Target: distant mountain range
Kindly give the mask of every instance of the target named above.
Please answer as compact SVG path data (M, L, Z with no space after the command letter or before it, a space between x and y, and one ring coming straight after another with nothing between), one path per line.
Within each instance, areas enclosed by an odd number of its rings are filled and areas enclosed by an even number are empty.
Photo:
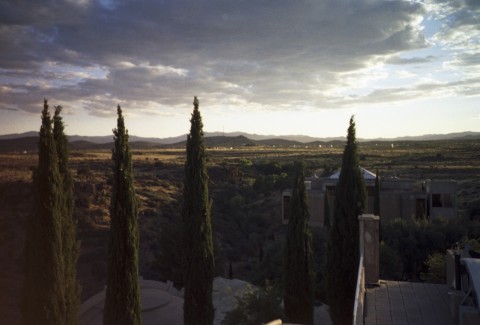
M345 137L316 138L307 136L297 135L289 135L281 136L252 134L241 132L233 132L229 133L217 132L205 132L205 145L209 147L228 147L251 146L292 146L297 145L302 146L306 145L315 146L322 144L326 144L341 143L345 141ZM0 135L0 152L23 151L35 151L37 147L38 132L33 131L29 132L17 134ZM435 134L419 136L411 136L392 138L357 139L362 142L389 141L387 142L410 141L460 140L475 140L480 139L480 132L460 132L462 133L439 134ZM186 141L186 134L177 137L161 138L155 138L141 137L130 135L129 140L132 148L184 148ZM82 136L74 135L69 137L71 148L75 150L88 149L111 149L114 135L102 136Z
M300 135L289 135L283 136L265 135L251 134L243 132L232 132L228 133L220 132L205 132L205 137L237 137L241 136L255 141L277 139L290 141L294 141L300 143L307 143L317 141L325 142L332 141L344 141L346 137L317 138ZM163 138L141 137L130 135L128 140L131 142L149 142L159 144L176 144L186 140L187 134L178 136ZM69 137L70 142L81 141L88 141L88 142L100 144L113 142L113 135L101 136L84 136L74 135ZM37 130L18 134L0 135L0 140L6 140L38 136Z

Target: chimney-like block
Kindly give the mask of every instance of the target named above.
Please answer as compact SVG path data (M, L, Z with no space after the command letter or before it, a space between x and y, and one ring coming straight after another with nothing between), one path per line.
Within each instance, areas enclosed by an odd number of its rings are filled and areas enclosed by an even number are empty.
M359 223L360 253L363 257L365 272L365 281L367 285L377 285L379 280L379 225L380 217L372 214L363 214L359 216Z

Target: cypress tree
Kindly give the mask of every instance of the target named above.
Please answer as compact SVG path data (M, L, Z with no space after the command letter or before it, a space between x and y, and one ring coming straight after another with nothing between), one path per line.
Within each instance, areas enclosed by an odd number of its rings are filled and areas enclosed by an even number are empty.
M113 174L112 195L110 209L111 220L109 250L108 255L107 283L104 314L104 324L141 324L141 310L138 263L138 254L139 238L137 221L138 211L134 188L131 155L128 142L128 132L125 128L124 120L120 106L117 109L117 128L113 130L114 136L114 147L112 152L113 168Z
M352 324L355 289L359 258L359 235L358 216L366 211L367 200L365 184L359 166L356 139L355 123L352 115L348 130L347 143L344 150L342 161L342 166L336 190L334 205L335 209L334 218L330 231L330 238L327 250L327 261L328 265L327 280L328 297L330 308L330 315L335 325Z
M378 168L376 171L375 185L374 192L374 206L373 211L374 215L380 216L380 188L379 179Z
M325 191L324 198L324 227L329 228L331 224L330 219L330 209L328 197L328 193L329 192Z
M376 173L375 183L374 194L374 206L373 211L374 215L380 216L380 192L379 173L377 168ZM379 224L379 238L381 242L383 239L383 235L382 228L381 219L380 217Z
M232 264L233 263L229 262L229 274L228 272L229 276L229 279L233 279L233 269Z
M212 288L214 273L214 261L211 222L211 202L209 198L205 151L203 139L203 125L199 109L199 102L196 96L193 103L194 107L192 115L190 132L187 138L184 189L183 221L185 229L184 237L185 245L184 276L185 291L184 298L184 324L212 325L214 314L212 300Z
M56 148L53 135L52 124L47 100L45 100L42 115L42 123L39 134L38 153L38 164L33 174L34 197L33 212L28 216L27 223L26 243L25 250L25 281L22 296L22 324L65 324L66 320L65 313L64 263L62 245L62 218L61 203L64 199L62 195L62 182L59 170Z
M309 212L306 197L306 190L304 180L304 163L296 163L296 171L290 204L291 204L291 211L288 225L287 236L285 247L284 272L284 298L285 314L289 322L307 324L313 324L313 318L314 278L312 254L312 237L309 224Z
M73 216L74 205L73 182L73 178L68 166L69 159L68 140L64 132L64 124L61 115L62 106L56 106L53 121L54 125L53 134L58 160L59 171L61 178L61 190L62 196L60 204L61 218L62 224L61 228L62 232L62 244L64 264L65 298L66 309L65 312L65 324L69 324L73 325L78 324L78 308L80 301L80 287L77 281L76 274L76 265L79 253L79 243L76 239L76 225Z

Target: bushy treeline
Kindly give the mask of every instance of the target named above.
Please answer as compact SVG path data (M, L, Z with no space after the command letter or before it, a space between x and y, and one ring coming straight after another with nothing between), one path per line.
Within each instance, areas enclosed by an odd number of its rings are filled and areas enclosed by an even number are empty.
M266 159L253 160L243 159L230 163L210 161L207 166L209 178L209 192L212 202L212 221L216 274L225 276L231 263L234 276L244 279L256 285L263 285L266 279L274 283L281 283L284 240L280 216L281 212L279 197L280 190L292 187L293 167L292 162L278 163ZM160 227L160 233L154 249L156 258L152 267L160 279L173 281L177 287L183 287L182 262L183 251L182 238L183 221L181 215L182 205L185 199L183 195L177 195L161 206L163 219Z
M384 279L407 280L417 281L426 279L422 274L426 275L430 272L428 263L429 257L435 254L445 254L446 249L452 248L453 244L458 244L462 245L469 242L477 247L480 240L480 222L462 218L451 219L441 218L435 218L431 221L425 220L409 220L397 219L390 222L382 227L383 241L380 247L380 276Z

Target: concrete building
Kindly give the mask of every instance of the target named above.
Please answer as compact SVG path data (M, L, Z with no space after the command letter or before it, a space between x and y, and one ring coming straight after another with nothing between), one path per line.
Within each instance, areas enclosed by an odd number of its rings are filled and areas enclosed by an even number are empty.
M457 193L457 183L452 180L420 180L393 178L381 178L379 182L380 186L380 214L384 223L399 218L403 219L414 218L425 218L429 219L441 216L451 219L456 217L457 213L456 197ZM330 218L334 215L334 203L335 189L341 172L337 172L328 177L310 177L305 179L310 213L310 221L312 226L320 226L324 224L326 212L325 206L328 206L328 214ZM368 194L368 213L373 213L375 185L375 174L361 167ZM285 225L289 221L291 190L287 188L282 194L282 220Z

